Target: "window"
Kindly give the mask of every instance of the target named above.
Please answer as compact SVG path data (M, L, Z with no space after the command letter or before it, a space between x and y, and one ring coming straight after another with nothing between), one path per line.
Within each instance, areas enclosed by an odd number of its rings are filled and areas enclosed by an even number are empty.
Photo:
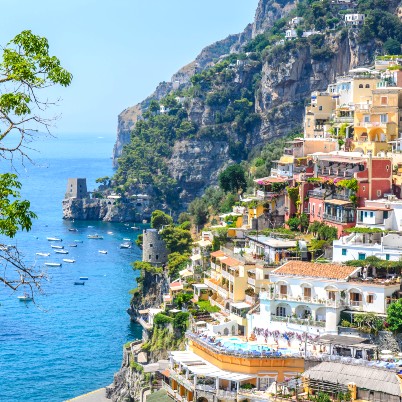
M389 261L390 259L390 254L386 254L386 260Z
M319 110L322 111L322 108L324 107L320 106L319 105Z
M374 216L374 212L371 211L370 214L370 218L373 218Z
M304 288L304 293L303 293L305 298L311 298L311 288L307 287Z
M269 280L269 274L265 274L264 277L265 280Z
M366 187L364 185L362 189L364 191L366 191Z
M368 217L368 213L366 210L364 213L364 217L367 218Z
M364 121L365 123L369 123L370 121L370 115L364 115Z
M381 197L382 193L381 190L377 190L377 196L380 197Z
M153 246L153 244L150 244L149 247L152 248Z
M381 105L387 105L388 103L388 98L386 96L382 96L381 99Z
M287 295L287 285L280 285L280 294L283 295Z
M370 84L366 84L365 87L366 88L370 88Z
M277 316L286 317L286 307L284 307L278 306L276 310L276 314Z
M388 115L386 114L381 114L380 117L380 122L383 123L387 123L388 121Z
M342 256L346 256L347 254L347 249L342 249Z
M156 254L155 259L158 260L159 256L157 255Z
M383 214L383 219L388 219L389 215L388 216L388 211L384 211Z
M366 254L364 253L358 253L358 260L365 260L366 258Z
M359 84L359 88L363 88L363 84Z
M328 299L334 301L336 300L336 292L334 291L328 291Z
M374 302L374 296L373 294L369 294L366 299L368 304L373 304Z
M149 260L151 260L152 255L149 255Z

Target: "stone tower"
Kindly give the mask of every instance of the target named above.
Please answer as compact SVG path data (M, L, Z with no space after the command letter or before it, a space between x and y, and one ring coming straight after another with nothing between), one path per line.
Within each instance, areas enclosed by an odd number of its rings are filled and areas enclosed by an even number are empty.
M154 265L160 266L168 262L168 252L164 241L160 235L157 229L144 229L143 232L143 255L142 259L144 262L148 262Z
M80 199L87 198L88 196L86 181L86 178L69 178L68 180L65 198L73 198Z

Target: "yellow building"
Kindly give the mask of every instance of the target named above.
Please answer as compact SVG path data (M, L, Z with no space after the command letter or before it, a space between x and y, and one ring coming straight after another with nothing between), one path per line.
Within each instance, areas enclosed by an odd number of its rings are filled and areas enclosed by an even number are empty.
M331 94L326 92L316 92L311 93L311 104L305 108L304 133L304 138L325 138L325 125L328 123L335 108L335 101Z
M390 143L394 142L398 140L401 125L402 111L402 88L392 87L386 88L379 88L372 91L373 95L372 105L364 108L356 108L354 126L354 139L352 145L352 150L366 153L370 150L374 156L383 151L388 151L392 149Z

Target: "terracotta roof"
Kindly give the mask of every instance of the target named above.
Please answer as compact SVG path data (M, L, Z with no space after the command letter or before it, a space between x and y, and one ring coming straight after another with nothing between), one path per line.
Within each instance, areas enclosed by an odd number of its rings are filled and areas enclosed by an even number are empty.
M348 201L336 199L332 199L330 200L326 200L323 202L330 204L343 206L350 205L353 203L350 201Z
M223 251L219 250L214 252L213 252L210 254L212 258L213 257L220 257L225 256L225 253Z
M171 283L170 284L170 289L173 290L178 290L183 289L183 283L176 281Z
M263 178L252 180L256 183L262 185L264 185L272 183L281 183L285 182L289 180L288 178L278 177L267 177Z
M390 211L394 209L389 208L380 207L368 206L366 207L359 207L356 209L361 210L378 211Z
M228 257L220 261L228 266L233 267L237 266L242 265L242 262L230 257Z
M313 277L331 279L345 279L355 271L360 268L336 264L316 263L305 262L299 261L289 261L277 269L273 270L271 274L287 276L292 276Z

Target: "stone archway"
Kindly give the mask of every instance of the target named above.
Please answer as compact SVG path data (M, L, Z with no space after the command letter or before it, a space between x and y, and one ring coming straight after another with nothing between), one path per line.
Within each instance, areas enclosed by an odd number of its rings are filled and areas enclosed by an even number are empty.
M310 307L306 305L300 305L296 307L295 311L297 318L306 319L312 316L312 311Z

